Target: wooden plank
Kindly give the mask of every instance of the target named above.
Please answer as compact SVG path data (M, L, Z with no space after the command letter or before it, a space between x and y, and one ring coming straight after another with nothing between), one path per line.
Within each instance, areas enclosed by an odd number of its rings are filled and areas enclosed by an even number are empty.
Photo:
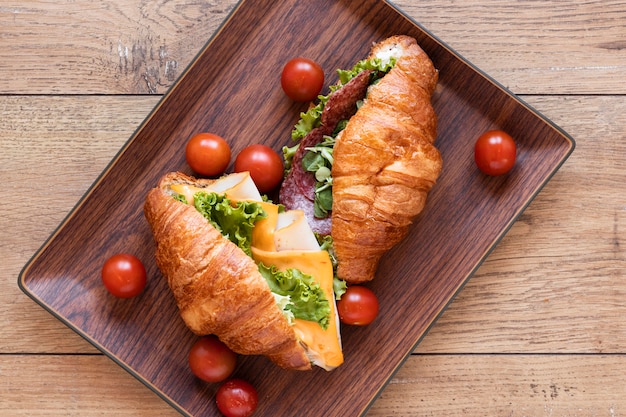
M0 359L0 368L2 376L0 380L0 415L23 416L139 416L176 416L180 415L164 401L117 365L102 355L37 356L25 355L2 355ZM62 379L57 378L61 374L66 376Z
M606 356L564 355L426 355L412 356L400 370L374 405L367 416L547 416L613 416L622 415L626 409L626 378L623 370L626 365L626 358L621 355Z
M3 46L0 50L0 72L8 75L0 78L0 93L71 94L102 93L106 94L125 93L163 93L173 82L214 33L236 3L234 0L215 3L197 2L148 2L140 0L80 0L62 3L30 1L5 1L0 9L0 25L2 29Z
M613 192L626 180L624 163L603 166L611 154L625 154L625 143L615 139L626 136L626 101L620 96L610 97L525 97L528 101L559 123L578 139L577 150L530 206L419 346L418 352L623 352L626 335L623 319L626 284L619 278L626 268L626 261L620 248L626 237L625 195ZM21 268L68 212L157 101L158 97L131 97L83 96L75 97L0 97L0 112L7 117L0 118L0 181L7 186L0 188L0 254L4 267L0 272L0 316L5 325L0 326L0 352L95 352L92 348L25 297L16 286L16 278ZM572 236L566 226L575 224L580 233ZM33 159L40 161L36 167L30 163Z
M626 16L626 8L623 0L602 1L598 0L583 2L557 0L524 2L503 2L496 0L473 0L461 2L453 0L419 2L408 0L399 0L394 3L465 57L517 94L611 94L624 91L624 84L619 82L626 73L626 44L624 39Z
M398 0L393 2L487 73L529 101L573 135L578 142L577 150L521 217L467 286L463 289L372 407L368 416L467 415L551 416L556 415L621 415L626 412L624 295L626 199L623 192L626 126L624 92L626 3L622 0L503 2L495 0L435 1ZM0 10L0 212L0 415L31 416L56 415L165 416L178 415L161 399L22 294L15 284L21 267L59 223L157 101L219 26L237 0L215 2L122 0L55 2L4 0Z
M215 3L197 2L146 2L138 0L84 0L62 3L28 1L4 1L0 13L1 38L0 60L0 94L72 94L101 93L160 94L166 90L214 33L237 2L230 0ZM626 49L624 41L626 10L623 0L577 2L553 0L520 4L494 0L442 1L420 1L398 0L395 4L469 60L518 94L617 94L626 92L626 87L622 80L626 71Z
M413 355L398 372L369 411L368 416L431 416L448 415L479 416L488 415L531 416L576 415L620 416L626 411L626 358L622 355ZM55 355L43 356L1 355L0 415L33 417L55 415L78 416L90 415L107 416L174 416L179 415L155 394L105 357L97 355ZM68 375L63 380L58 379L58 374Z

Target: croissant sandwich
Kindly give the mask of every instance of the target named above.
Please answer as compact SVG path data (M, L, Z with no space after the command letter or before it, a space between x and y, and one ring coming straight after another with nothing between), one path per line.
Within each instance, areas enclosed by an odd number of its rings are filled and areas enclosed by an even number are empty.
M340 365L343 361L333 285L333 266L327 250L322 250L300 210L283 211L282 207L263 200L248 173L231 174L216 180L198 179L179 173L170 173L162 177L157 187L149 191L144 206L144 212L152 231L156 245L156 262L165 277L177 303L182 319L191 331L199 335L214 334L235 352L247 355L264 355L284 369L311 370L312 363L329 371Z
M286 208L303 210L314 232L332 237L334 251L338 262L337 275L349 283L359 283L373 279L382 255L405 237L413 220L423 209L428 193L435 183L442 168L442 159L434 144L437 134L437 117L430 101L438 80L438 73L427 55L412 37L394 36L374 45L368 58L356 64L352 70L339 72L339 81L327 96L320 96L320 103L303 113L291 136L299 144L284 149L288 171L280 190L280 201Z

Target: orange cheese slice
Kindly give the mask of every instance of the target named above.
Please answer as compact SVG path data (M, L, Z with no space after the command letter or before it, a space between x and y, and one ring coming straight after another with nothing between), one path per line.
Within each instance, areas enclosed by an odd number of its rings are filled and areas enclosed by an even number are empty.
M307 353L314 364L328 370L332 370L343 363L343 357L333 287L333 270L330 258L326 251L304 251L292 250L277 252L264 251L252 246L252 255L256 262L262 262L266 265L273 265L282 271L287 269L294 268L314 277L322 289L330 304L331 312L331 319L328 328L324 329L317 323L299 319L295 319L294 330L303 344L307 346Z

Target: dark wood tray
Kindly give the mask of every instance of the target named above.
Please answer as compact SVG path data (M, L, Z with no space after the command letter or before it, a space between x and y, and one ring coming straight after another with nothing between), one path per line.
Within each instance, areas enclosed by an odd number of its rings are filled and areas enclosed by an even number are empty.
M188 370L187 353L195 338L180 320L172 297L153 260L153 241L142 211L144 196L163 173L178 170L189 172L184 160L184 143L194 132L211 131L230 139L234 155L248 143L263 142L277 149L290 142L290 131L304 107L287 100L280 87L279 76L283 64L295 55L316 59L326 70L328 83L335 83L335 68L347 68L366 55L372 43L394 34L414 35L440 71L440 82L433 101L439 117L438 145L444 158L444 170L407 239L386 256L371 287L379 296L381 308L377 321L366 328L343 327L345 364L331 373L318 369L309 372L283 371L261 357L243 357L235 373L256 385L260 398L257 416L346 416L363 415L411 351L527 205L574 150L573 139L475 67L389 3L383 1L309 0L242 0L209 42L133 135L71 213L25 267L18 280L23 291L184 414L195 416L218 415L213 399L218 385L199 382ZM131 300L119 300L107 294L100 280L100 268L106 258L117 252L133 252L145 262L150 282L143 295ZM505 129L519 142L518 163L509 175L495 178L480 175L473 162L473 142L480 133L491 128Z

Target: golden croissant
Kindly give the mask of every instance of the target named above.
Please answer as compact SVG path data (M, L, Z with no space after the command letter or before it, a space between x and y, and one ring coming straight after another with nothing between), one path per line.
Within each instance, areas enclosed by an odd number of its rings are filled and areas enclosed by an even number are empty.
M393 67L372 83L377 70L363 70L330 95L322 111L320 123L303 138L292 162L296 168L290 171L283 184L280 196L286 207L308 210L315 232L331 235L338 264L336 275L350 283L359 283L373 279L382 255L405 237L414 218L422 211L429 191L435 183L442 168L442 159L434 144L437 134L437 117L430 101L438 80L438 73L430 59L413 38L401 35L388 38L373 46L368 60L376 59L384 64L391 62ZM318 192L324 186L310 173L302 173L297 165L307 163L306 152L338 129L332 152L332 209L328 218L319 218L317 209L323 200ZM349 119L343 130L338 128L341 119Z
M192 202L196 193L204 191L218 193L218 187L227 196L237 198L253 189L254 200L262 201L248 174L232 174L219 180L196 179L180 173L170 173L163 177L156 188L149 191L145 201L144 212L152 231L156 246L156 263L165 277L177 303L181 317L190 330L199 335L214 334L235 352L247 355L264 355L281 367L288 369L309 370L312 363L329 370L339 365L343 360L335 315L334 298L332 294L332 267L326 251L284 251L278 254L272 240L262 235L251 249L257 258L281 266L297 267L304 262L307 273L329 275L330 282L326 288L332 316L327 331L323 331L317 324L295 319L296 324L290 323L278 306L276 298L254 259L221 233L191 204L181 201L180 196ZM318 334L331 346L314 346ZM270 203L260 203L269 212L275 206ZM307 270L306 261L313 265Z
M350 120L338 137L334 147L332 233L338 264L337 274L348 282L364 282L373 278L382 255L405 237L413 218L422 211L429 191L437 179L442 167L440 154L433 144L437 133L437 118L430 101L436 85L438 75L430 60L413 39L408 37L395 37L376 45L372 51L372 56L391 54L397 59L394 68L376 84L370 87L363 105Z

